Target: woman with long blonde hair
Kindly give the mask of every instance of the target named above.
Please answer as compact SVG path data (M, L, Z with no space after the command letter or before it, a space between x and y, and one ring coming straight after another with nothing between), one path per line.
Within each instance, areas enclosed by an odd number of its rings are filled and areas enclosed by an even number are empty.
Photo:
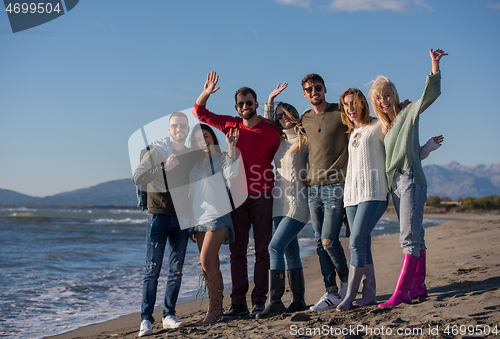
M419 117L437 98L441 94L440 85L441 75L439 65L441 58L447 54L443 51L430 49L429 53L432 64L431 74L427 76L425 89L421 98L402 109L399 105L399 96L395 86L387 77L381 75L374 80L369 93L370 101L375 113L379 120L385 135L384 140L386 158L385 167L389 189L391 193L400 224L400 241L404 255L401 269L394 293L387 302L378 305L379 307L394 306L403 303L411 303L412 298L427 297L427 291L425 283L425 274L426 250L424 238L423 221L423 214L427 191L427 183L421 163L421 155L419 141Z

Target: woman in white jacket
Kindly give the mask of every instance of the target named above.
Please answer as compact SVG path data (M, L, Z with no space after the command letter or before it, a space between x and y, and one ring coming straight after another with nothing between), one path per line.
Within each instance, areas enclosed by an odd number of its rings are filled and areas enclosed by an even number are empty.
M217 138L210 126L203 124L194 126L191 138L191 149L199 149L203 154L190 173L190 198L193 209L193 233L199 248L202 271L209 297L209 306L206 316L196 323L202 325L212 323L222 318L223 310L223 291L224 287L218 254L222 244L228 244L234 241L234 228L230 214L231 208L231 202L224 180L238 176L238 161L235 147L239 137L239 131L235 129L230 131L225 137L228 144L228 153L226 157L222 156Z

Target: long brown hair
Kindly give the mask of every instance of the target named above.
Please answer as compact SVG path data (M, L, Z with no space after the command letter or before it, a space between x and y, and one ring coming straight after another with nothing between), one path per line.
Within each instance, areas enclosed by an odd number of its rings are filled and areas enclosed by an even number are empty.
M371 125L372 119L369 115L370 111L368 103L366 98L362 92L358 89L354 88L350 88L345 91L342 94L339 101L339 105L341 109L341 115L342 123L348 127L347 133L350 133L354 128L354 124L349 118L346 113L345 108L344 100L347 95L353 95L354 99L354 105L360 105L362 109L360 118L362 123L365 125Z
M276 107L273 113L272 118L273 122L277 125L283 135L282 136L284 139L283 129L279 120L277 116L277 111L280 107L294 125L295 124L299 121L299 116L298 112L295 108L295 107L290 104L282 102L279 102L276 106Z

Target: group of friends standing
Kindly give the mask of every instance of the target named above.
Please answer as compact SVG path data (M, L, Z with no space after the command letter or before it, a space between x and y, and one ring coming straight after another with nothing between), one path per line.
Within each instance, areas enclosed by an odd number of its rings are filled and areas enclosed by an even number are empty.
M175 306L180 286L185 252L189 236L198 243L202 273L209 298L208 312L197 325L213 323L223 318L231 320L250 315L259 318L306 309L304 277L297 234L311 220L326 293L309 310L320 311L331 309L348 310L353 306L377 305L374 263L371 253L371 232L386 209L391 194L400 224L400 242L405 255L393 295L378 307L396 306L427 295L425 272L426 249L422 224L427 185L420 161L443 142L442 136L432 138L421 148L419 141L419 116L440 94L440 61L445 52L431 49L432 72L427 76L424 93L418 101L401 104L395 85L386 76L378 76L371 84L369 99L376 118L370 117L368 101L359 89L350 88L343 93L338 104L326 102L324 80L317 74L306 75L302 80L303 95L313 107L300 115L292 105L280 102L275 105L274 100L289 84L280 84L270 93L263 118L257 114L258 103L256 92L244 86L235 93L236 117L211 113L206 107L209 97L217 91L218 76L213 72L209 73L202 91L191 112L201 123L192 128L190 149L184 145L190 130L187 117L178 112L171 115L168 130L171 137L163 143L154 143L134 173L133 181L137 185L147 185L147 204L148 212L146 268L143 284L140 336L152 334L153 312L159 275L167 242L170 250L163 328L175 328L184 324L175 317ZM218 254L221 244L229 244L232 291L230 309L223 313L223 283ZM251 227L253 231L255 247L254 287L251 293L252 309L247 306L248 279L247 252ZM345 214L350 228L350 268L339 238ZM215 190L208 179L219 173L231 189ZM227 154L221 152L217 138L211 126L226 134ZM192 230L180 229L178 217L191 214ZM287 275L292 301L286 308L282 301ZM191 206L190 212L180 210L177 206ZM354 301L361 285L362 298ZM175 188L188 184L189 191ZM236 180L243 173L245 180Z

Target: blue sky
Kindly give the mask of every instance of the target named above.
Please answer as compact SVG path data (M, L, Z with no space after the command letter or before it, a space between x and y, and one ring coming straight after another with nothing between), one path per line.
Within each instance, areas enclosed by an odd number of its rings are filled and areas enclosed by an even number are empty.
M500 1L491 0L322 0L182 1L82 0L72 11L52 21L29 30L13 34L5 12L0 15L0 187L35 196L45 196L90 186L111 180L128 178L132 175L128 152L128 139L137 129L172 112L190 108L201 91L208 72L214 70L220 75L220 90L209 99L207 107L217 113L234 115L234 93L241 86L250 86L257 92L261 115L269 92L280 82L289 82L289 87L278 97L302 111L309 106L302 94L300 83L303 75L314 72L322 75L326 82L328 102L337 102L341 92L350 87L357 87L368 93L364 85L379 74L387 75L396 85L401 98L416 100L422 95L426 75L431 70L429 48L440 48L450 54L442 59L442 95L420 118L420 137L422 143L433 135L445 134L445 144L427 159L424 164L445 164L455 160L464 165L500 163L498 122L500 113L497 90L500 77Z

